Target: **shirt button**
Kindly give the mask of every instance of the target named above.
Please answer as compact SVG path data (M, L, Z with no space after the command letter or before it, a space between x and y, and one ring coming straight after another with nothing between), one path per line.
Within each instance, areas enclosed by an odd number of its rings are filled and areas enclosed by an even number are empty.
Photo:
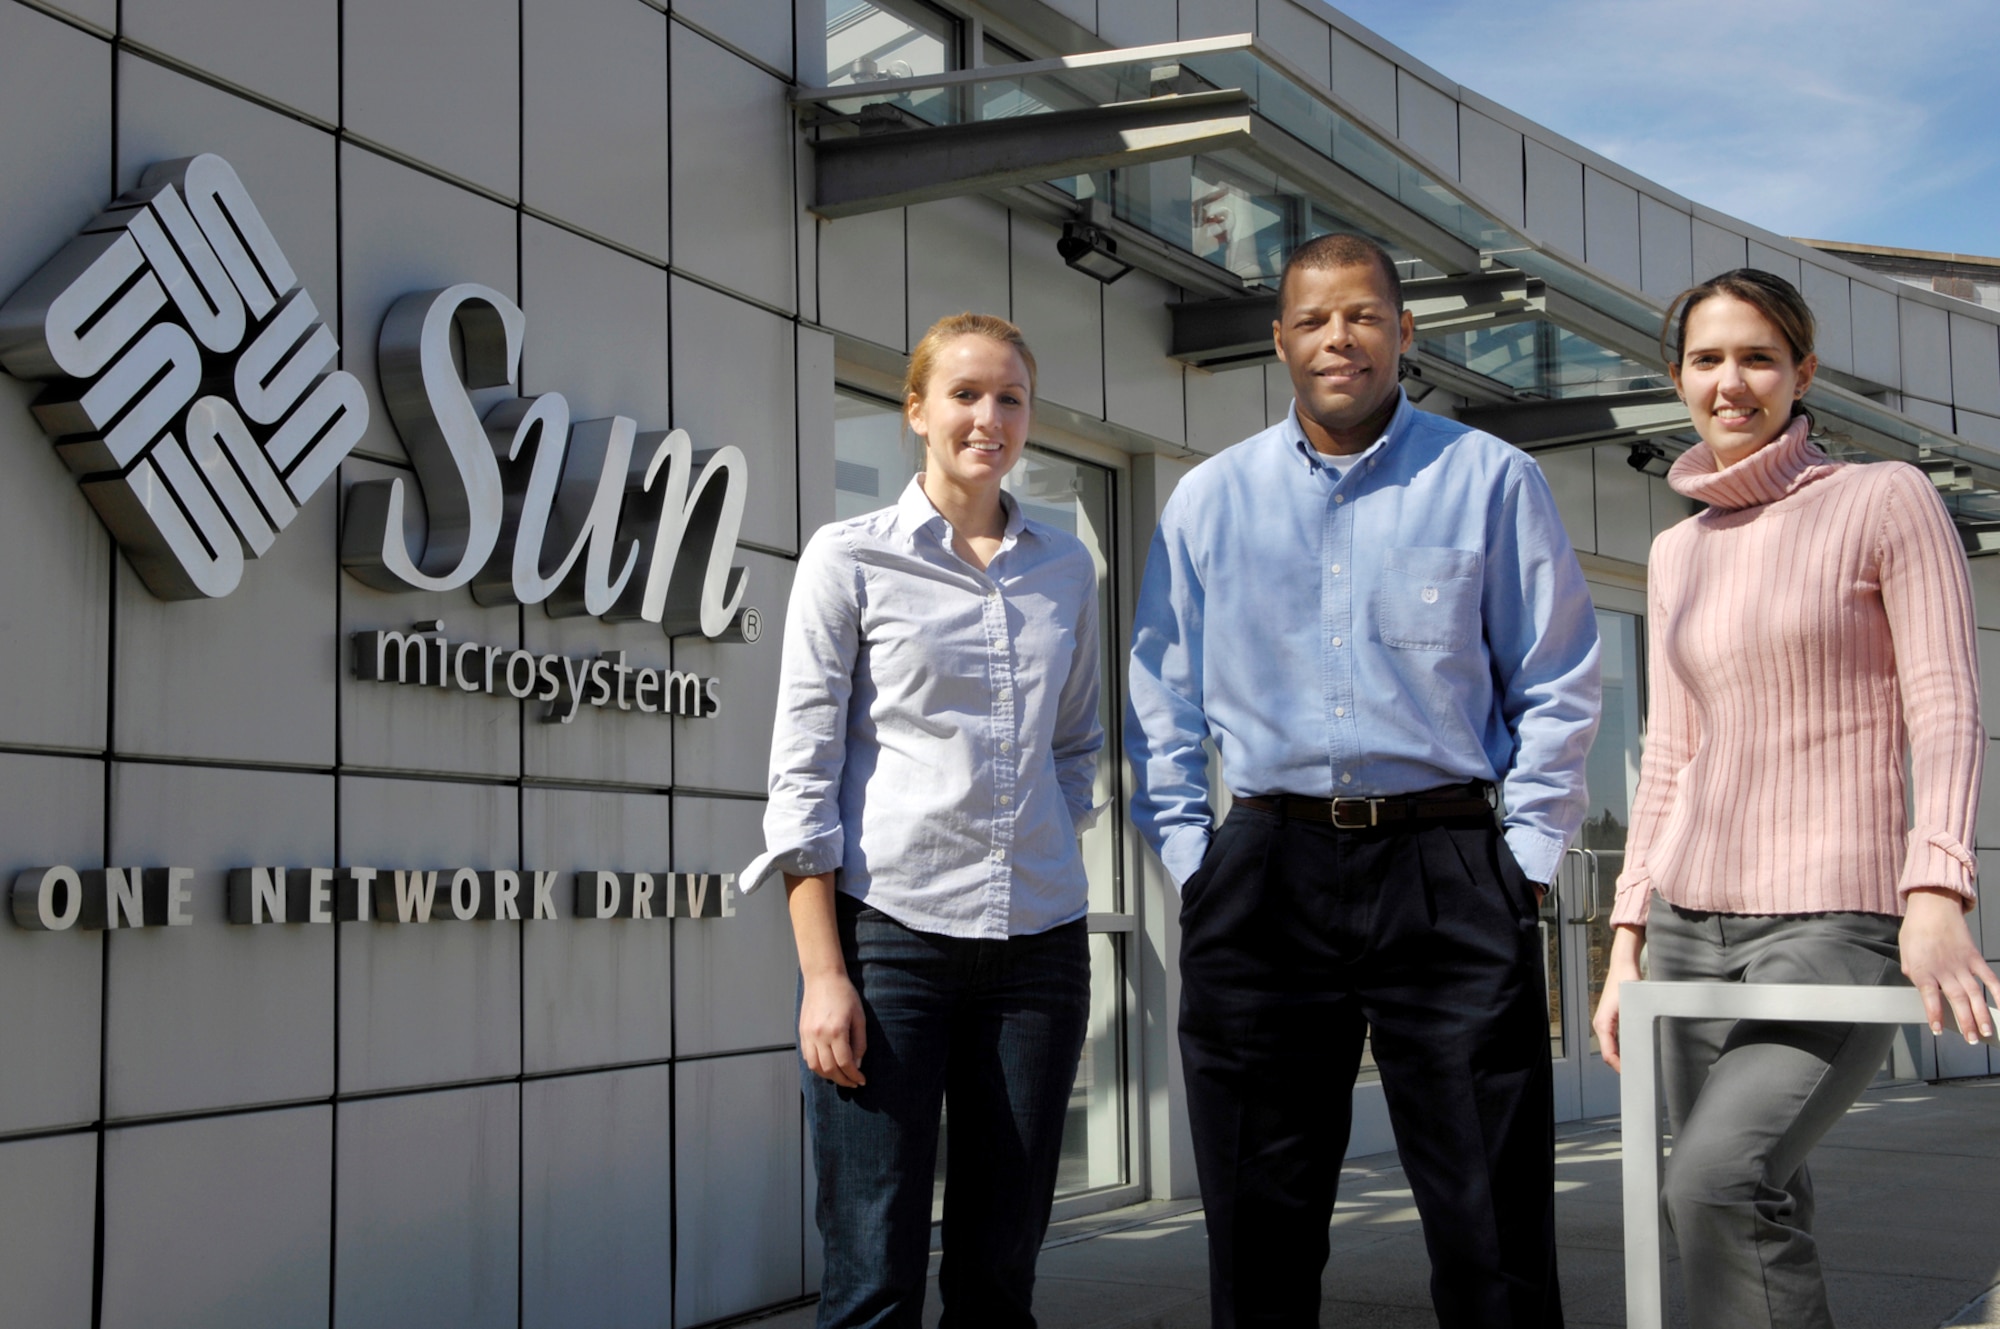
M1011 696L1011 687L1003 685L996 689L996 698L1001 701L1007 701Z
M1332 647L1339 648L1343 645L1343 638L1339 636L1335 636L1331 640Z
M1342 570L1342 565L1338 563L1331 564L1330 570L1332 574L1337 575L1341 574Z
M1011 741L1004 741L1000 744L1000 748L1003 753L1011 753L1015 747Z
M1346 708L1344 707L1336 707L1334 712L1337 717L1344 717L1346 714Z
M1000 589L996 586L988 590L988 597L995 599L999 598L1001 594Z
M1334 500L1337 505L1344 504L1346 495L1336 494Z
M998 799L999 804L1003 807L1011 806L1012 800L1011 796L1006 794L1001 794Z
M1343 773L1341 776L1341 784L1347 785L1352 783L1353 778L1351 773Z

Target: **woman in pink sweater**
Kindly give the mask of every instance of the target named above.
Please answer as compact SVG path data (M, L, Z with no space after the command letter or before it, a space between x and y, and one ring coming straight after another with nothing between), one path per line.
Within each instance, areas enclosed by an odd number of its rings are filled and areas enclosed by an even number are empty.
M2000 993L1963 920L1975 899L1972 833L1986 736L1979 713L1973 606L1961 546L1931 481L1910 465L1836 463L1812 443L1802 401L1816 368L1813 316L1798 291L1778 276L1743 268L1686 291L1667 314L1670 372L1702 440L1675 464L1668 483L1708 508L1658 536L1649 563L1649 734L1614 914L1615 942L1594 1023L1607 1063L1618 1067L1619 983L1639 977L1642 945L1655 980L1878 984L1910 980L1921 989L1933 1032L1942 1033L1946 1010L1968 1041L1993 1031L1981 985ZM1662 1197L1682 1255L1690 1322L1703 1328L1832 1325L1811 1230L1813 1195L1805 1156L1875 1075L1894 1035L1888 1027L1675 1020L1662 1027L1662 1068L1674 1141ZM1905 821L1904 753L1909 755L1914 826Z

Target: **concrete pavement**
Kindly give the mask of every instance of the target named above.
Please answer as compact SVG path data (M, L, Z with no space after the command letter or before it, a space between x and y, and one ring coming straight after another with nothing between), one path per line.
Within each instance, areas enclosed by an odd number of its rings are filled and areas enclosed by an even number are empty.
M2000 1294L1988 1296L2000 1278L2000 1080L1882 1086L1867 1093L1814 1154L1822 1255L1835 1317L1842 1329L1932 1329L1944 1325L2000 1325ZM1067 1222L1052 1230L1039 1267L1036 1312L1043 1329L1203 1329L1208 1323L1205 1235L1200 1209L1191 1203L1156 1202ZM1350 1160L1332 1226L1321 1329L1431 1329L1436 1323L1428 1297L1429 1267L1414 1206L1394 1154ZM1615 1119L1569 1124L1558 1131L1558 1235L1566 1317L1575 1328L1625 1324L1619 1136ZM758 1322L760 1329L811 1329L813 1308L807 1305ZM924 1324L935 1326L938 1308L934 1282ZM1678 1265L1667 1275L1678 1303Z

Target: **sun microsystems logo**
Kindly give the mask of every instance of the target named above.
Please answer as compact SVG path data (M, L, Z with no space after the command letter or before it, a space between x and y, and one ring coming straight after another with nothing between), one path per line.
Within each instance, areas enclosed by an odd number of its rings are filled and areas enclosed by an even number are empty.
M339 347L232 167L219 156L204 154L155 165L0 306L0 366L15 377L48 382L32 409L82 490L149 589L164 600L225 596L242 577L244 556L261 557L358 441L369 418L366 397L353 375L330 369Z

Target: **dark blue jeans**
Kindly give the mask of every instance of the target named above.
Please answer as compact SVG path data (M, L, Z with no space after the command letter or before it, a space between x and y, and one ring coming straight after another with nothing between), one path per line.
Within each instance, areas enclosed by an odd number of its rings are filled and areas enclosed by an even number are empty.
M941 1104L949 1103L940 1329L1035 1326L1030 1308L1036 1258L1046 1231L1065 1116L1087 1025L1090 962L1084 921L1002 941L963 939L915 931L841 893L835 902L845 962L865 1008L867 1040L861 1089L842 1089L800 1067L818 1182L816 1217L826 1250L819 1329L919 1329L924 1295Z

